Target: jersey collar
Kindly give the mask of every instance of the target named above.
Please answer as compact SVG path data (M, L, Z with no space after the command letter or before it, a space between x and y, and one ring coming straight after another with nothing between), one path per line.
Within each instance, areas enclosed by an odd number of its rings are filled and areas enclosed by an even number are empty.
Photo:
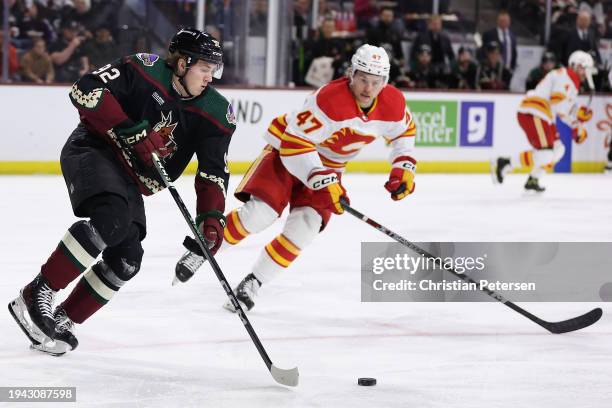
M356 99L354 99L358 110L360 113L360 117L365 120L370 116L371 116L375 109L377 105L378 99L378 95L374 100L370 108L367 113L363 110L363 109L359 104Z
M577 73L570 68L568 66L567 71L567 72L570 78L573 82L575 86L578 91L580 90L580 84L581 82L579 77Z

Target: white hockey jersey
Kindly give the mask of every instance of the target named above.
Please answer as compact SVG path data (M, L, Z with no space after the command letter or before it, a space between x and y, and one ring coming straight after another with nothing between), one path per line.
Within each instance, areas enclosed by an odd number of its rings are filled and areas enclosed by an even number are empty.
M558 68L548 73L533 90L529 91L521 103L518 111L536 116L548 123L554 123L556 116L571 127L575 127L577 122L576 115L578 109L576 104L578 92L580 85L580 80L577 74L571 70L566 68Z
M364 113L357 103L349 87L349 78L341 78L327 84L308 96L301 110L294 113L280 116L273 120L264 137L269 144L279 151L282 162L289 172L306 184L310 172L314 169L328 168L340 172L344 170L346 163L354 158L364 146L382 136L391 147L390 162L401 156L409 156L414 148L416 128L406 104L403 94L396 88L390 85L386 85L376 99L368 113Z

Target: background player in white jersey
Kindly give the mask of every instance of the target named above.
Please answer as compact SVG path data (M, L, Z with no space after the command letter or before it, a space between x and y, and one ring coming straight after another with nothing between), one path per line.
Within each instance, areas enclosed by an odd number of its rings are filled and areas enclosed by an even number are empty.
M281 214L286 206L290 205L290 212L282 232L265 247L250 272L236 288L236 293L244 308L251 309L254 305L254 297L262 284L268 282L287 268L326 225L332 213L343 214L340 198L346 198L346 192L341 183L341 175L348 161L354 158L363 147L382 136L391 146L390 160L392 167L389 178L384 186L394 200L399 200L415 191L414 176L417 161L412 157L416 127L407 108L403 94L396 88L387 84L390 66L388 57L384 49L366 44L359 48L351 60L352 68L348 77L332 81L309 96L301 110L295 113L281 116L272 121L264 138L268 143L259 158L253 163L235 192L236 197L245 204L226 215L227 224L224 230L224 247L237 244L250 234L259 232L270 226ZM177 264L177 276L191 276L203 262L203 258L189 250ZM224 306L233 312L233 307L229 303Z
M565 151L565 147L559 138L555 123L557 117L572 128L574 141L581 143L587 138L587 131L582 125L594 116L590 108L583 106L579 108L576 103L581 82L586 80L590 89L594 89L592 77L594 70L594 63L592 57L584 51L575 51L570 55L567 68L559 68L548 73L535 89L528 92L518 110L517 118L520 125L534 149L525 151L510 157L500 157L492 162L492 171L495 182L502 183L506 174L514 168L532 168L524 188L529 191L542 192L546 189L540 185L539 180L543 174L562 158Z

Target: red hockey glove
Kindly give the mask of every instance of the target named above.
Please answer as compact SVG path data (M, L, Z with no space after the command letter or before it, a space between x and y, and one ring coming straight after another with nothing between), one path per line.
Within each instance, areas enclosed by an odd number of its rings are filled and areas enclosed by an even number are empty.
M572 132L572 136L574 141L579 144L583 143L586 139L588 135L586 129L585 129L581 127L575 127Z
M327 209L336 214L341 214L345 211L340 203L340 199L344 198L347 203L351 203L346 195L346 191L341 184L337 173L332 170L327 169L313 170L309 176L307 185L312 191L314 189L312 202L314 207Z
M577 115L577 120L583 123L589 121L593 116L593 111L589 108L585 106L581 106L578 110Z
M199 214L196 218L196 223L208 246L212 254L214 256L222 244L223 238L223 232L226 222L224 215L221 212L214 210Z
M116 130L117 135L123 142L137 157L146 167L153 167L152 158L152 153L157 153L160 158L164 158L170 154L171 150L166 147L163 137L160 134L149 127L148 121L145 120L136 125L129 128Z
M384 185L385 189L391 193L391 198L396 201L401 199L414 192L415 188L414 180L416 167L416 160L408 156L400 156L394 160L388 181Z

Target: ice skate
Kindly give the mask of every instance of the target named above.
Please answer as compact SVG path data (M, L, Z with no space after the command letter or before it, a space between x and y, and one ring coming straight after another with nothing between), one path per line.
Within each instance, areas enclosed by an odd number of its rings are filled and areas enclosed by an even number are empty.
M251 310L254 306L254 299L258 291L262 285L260 281L251 273L244 278L238 285L235 289L234 292L242 308L247 311ZM236 311L229 298L223 307L228 310L232 312Z
M179 260L176 265L175 270L175 276L172 283L174 285L178 282L185 282L191 278L195 273L203 264L205 262L205 258L189 250L187 250Z
M60 355L72 350L76 349L78 345L78 341L74 334L74 330L75 324L67 315L64 309L60 306L54 311L54 317L56 324L55 334L54 337L56 345L53 351L56 355Z
M534 177L530 176L529 177L524 187L526 192L532 191L537 193L541 193L545 191L545 188L539 185L538 179Z
M19 297L10 302L8 306L10 313L23 331L33 344L38 344L47 343L52 340L55 332L55 322L52 311L54 298L56 292L50 288L46 279L40 273L35 279L21 290Z
M497 159L493 159L491 163L491 172L493 179L494 184L499 184L503 183L505 176L509 173L511 169L510 164L510 160L506 158L502 157L498 157Z

